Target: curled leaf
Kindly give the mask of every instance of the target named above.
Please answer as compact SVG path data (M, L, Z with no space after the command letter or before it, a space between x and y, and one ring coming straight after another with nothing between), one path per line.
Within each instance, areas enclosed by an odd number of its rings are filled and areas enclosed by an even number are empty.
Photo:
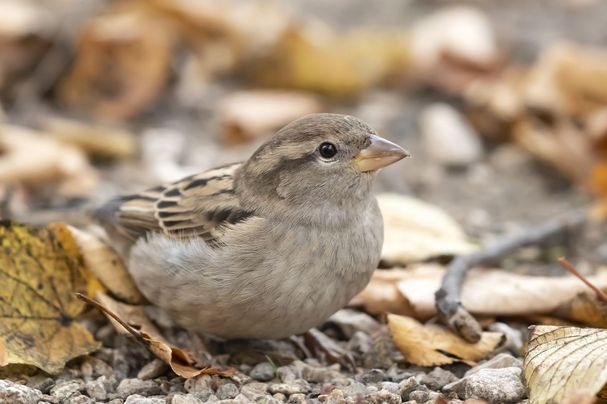
M486 357L506 342L503 334L494 332L483 332L479 343L470 343L443 327L435 324L424 325L412 318L390 314L388 318L388 326L396 346L403 354L408 362L421 366L437 366L460 362L472 365L476 362Z
M118 328L122 328L139 340L157 357L169 365L176 375L186 378L192 378L203 374L212 375L218 375L224 377L230 377L234 373L232 369L222 370L212 367L197 368L194 366L196 362L188 352L180 348L170 345L160 334L156 328L146 316L141 307L131 306L114 301L106 295L98 294L98 298L107 304L103 304L82 294L78 294L79 298L101 310L107 317L111 319L114 325L118 324ZM124 319L105 305L110 304L114 310L122 312L125 316Z

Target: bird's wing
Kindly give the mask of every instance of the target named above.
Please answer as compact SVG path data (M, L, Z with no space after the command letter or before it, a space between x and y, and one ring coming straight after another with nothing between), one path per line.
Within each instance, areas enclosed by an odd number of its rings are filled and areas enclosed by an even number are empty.
M237 163L213 169L167 185L155 187L140 193L119 198L109 202L96 212L96 216L103 226L112 233L116 233L130 244L149 233L160 232L175 238L200 237L212 246L220 243L220 238L227 224L234 225L251 217L253 213L242 208L234 191L234 173L241 164Z

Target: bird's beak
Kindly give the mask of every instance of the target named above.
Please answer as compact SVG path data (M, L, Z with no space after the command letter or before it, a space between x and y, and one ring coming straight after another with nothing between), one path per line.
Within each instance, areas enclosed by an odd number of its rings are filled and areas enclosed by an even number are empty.
M376 170L385 167L402 159L410 156L410 153L399 146L387 140L375 135L371 135L371 144L366 148L360 151L354 158L354 165L359 171L364 172Z

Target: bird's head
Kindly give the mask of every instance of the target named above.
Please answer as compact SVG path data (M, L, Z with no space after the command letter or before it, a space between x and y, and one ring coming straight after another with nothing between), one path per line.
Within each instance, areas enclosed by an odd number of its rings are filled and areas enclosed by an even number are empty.
M243 202L263 203L275 210L282 210L300 207L299 211L329 208L347 209L359 203L365 203L370 197L370 187L377 171L410 155L399 146L378 136L372 128L358 118L346 115L324 113L305 116L292 122L280 130L256 151L245 164L238 176L238 180L241 185Z

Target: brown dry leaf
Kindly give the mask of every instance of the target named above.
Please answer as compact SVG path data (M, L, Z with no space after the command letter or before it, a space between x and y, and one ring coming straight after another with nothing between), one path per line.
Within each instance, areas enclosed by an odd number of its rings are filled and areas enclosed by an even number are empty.
M163 337L147 316L141 306L133 306L118 302L103 293L97 293L97 297L101 303L79 293L79 297L86 302L98 308L109 318L117 329L122 332L126 331L145 344L152 353L170 366L174 373L185 378L192 378L203 374L229 377L234 374L233 369L221 370L213 367L195 368L195 361L187 351L169 344Z
M607 330L591 328L563 327L552 326L533 326L524 361L524 374L529 390L529 400L531 404L551 402L565 402L573 396L588 395L593 396L600 392L607 382Z
M413 318L388 314L388 326L396 346L403 354L408 362L420 366L439 366L459 362L463 362L472 366L476 362L486 357L506 342L503 334L494 332L483 332L480 342L474 344L467 342L444 327L435 324L423 325Z
M153 104L160 95L166 84L169 77L172 48L175 41L174 32L166 21L142 10L134 10L110 13L92 19L83 30L78 41L75 60L70 71L58 88L59 100L69 108L90 113L101 119L118 121L127 119L137 115Z
M272 134L276 130L296 119L305 115L322 111L322 106L318 98L308 93L292 91L250 90L252 91L239 91L231 94L221 101L218 112L222 128L222 135L224 140L229 143L240 143L249 141Z
M597 298L596 294L589 292L583 292L577 294L574 298L558 306L551 314L551 316L586 325L599 328L607 328L607 303Z
M97 184L97 173L89 163L82 151L74 147L44 136L40 133L26 128L8 125L0 125L0 183L16 183L30 186L59 185L58 192L65 195L81 195L88 192Z
M50 40L51 34L56 28L56 22L53 17L43 5L17 0L5 0L0 2L0 55L0 88L5 96L24 78L24 74L37 64L51 45Z
M107 159L122 159L132 157L137 153L137 140L134 134L120 129L107 127L97 126L63 118L52 118L44 121L44 126L47 132L54 137L62 142L74 145L88 154L92 156Z
M145 302L145 299L138 289L124 265L122 260L112 248L93 235L70 226L68 228L72 235L86 266L112 294L127 303L138 304Z
M403 265L436 257L466 254L477 250L478 246L470 242L459 225L444 211L438 207L427 203L415 198L396 194L380 194L377 198L384 220L384 242L382 252L382 260L392 265Z
M80 259L77 247L67 227L61 224L50 225L43 229L1 221L0 229L0 366L11 364L25 364L35 366L51 374L59 372L70 359L96 350L100 345L84 327L74 320L87 306L75 297L74 292L95 293L101 286L85 269Z

